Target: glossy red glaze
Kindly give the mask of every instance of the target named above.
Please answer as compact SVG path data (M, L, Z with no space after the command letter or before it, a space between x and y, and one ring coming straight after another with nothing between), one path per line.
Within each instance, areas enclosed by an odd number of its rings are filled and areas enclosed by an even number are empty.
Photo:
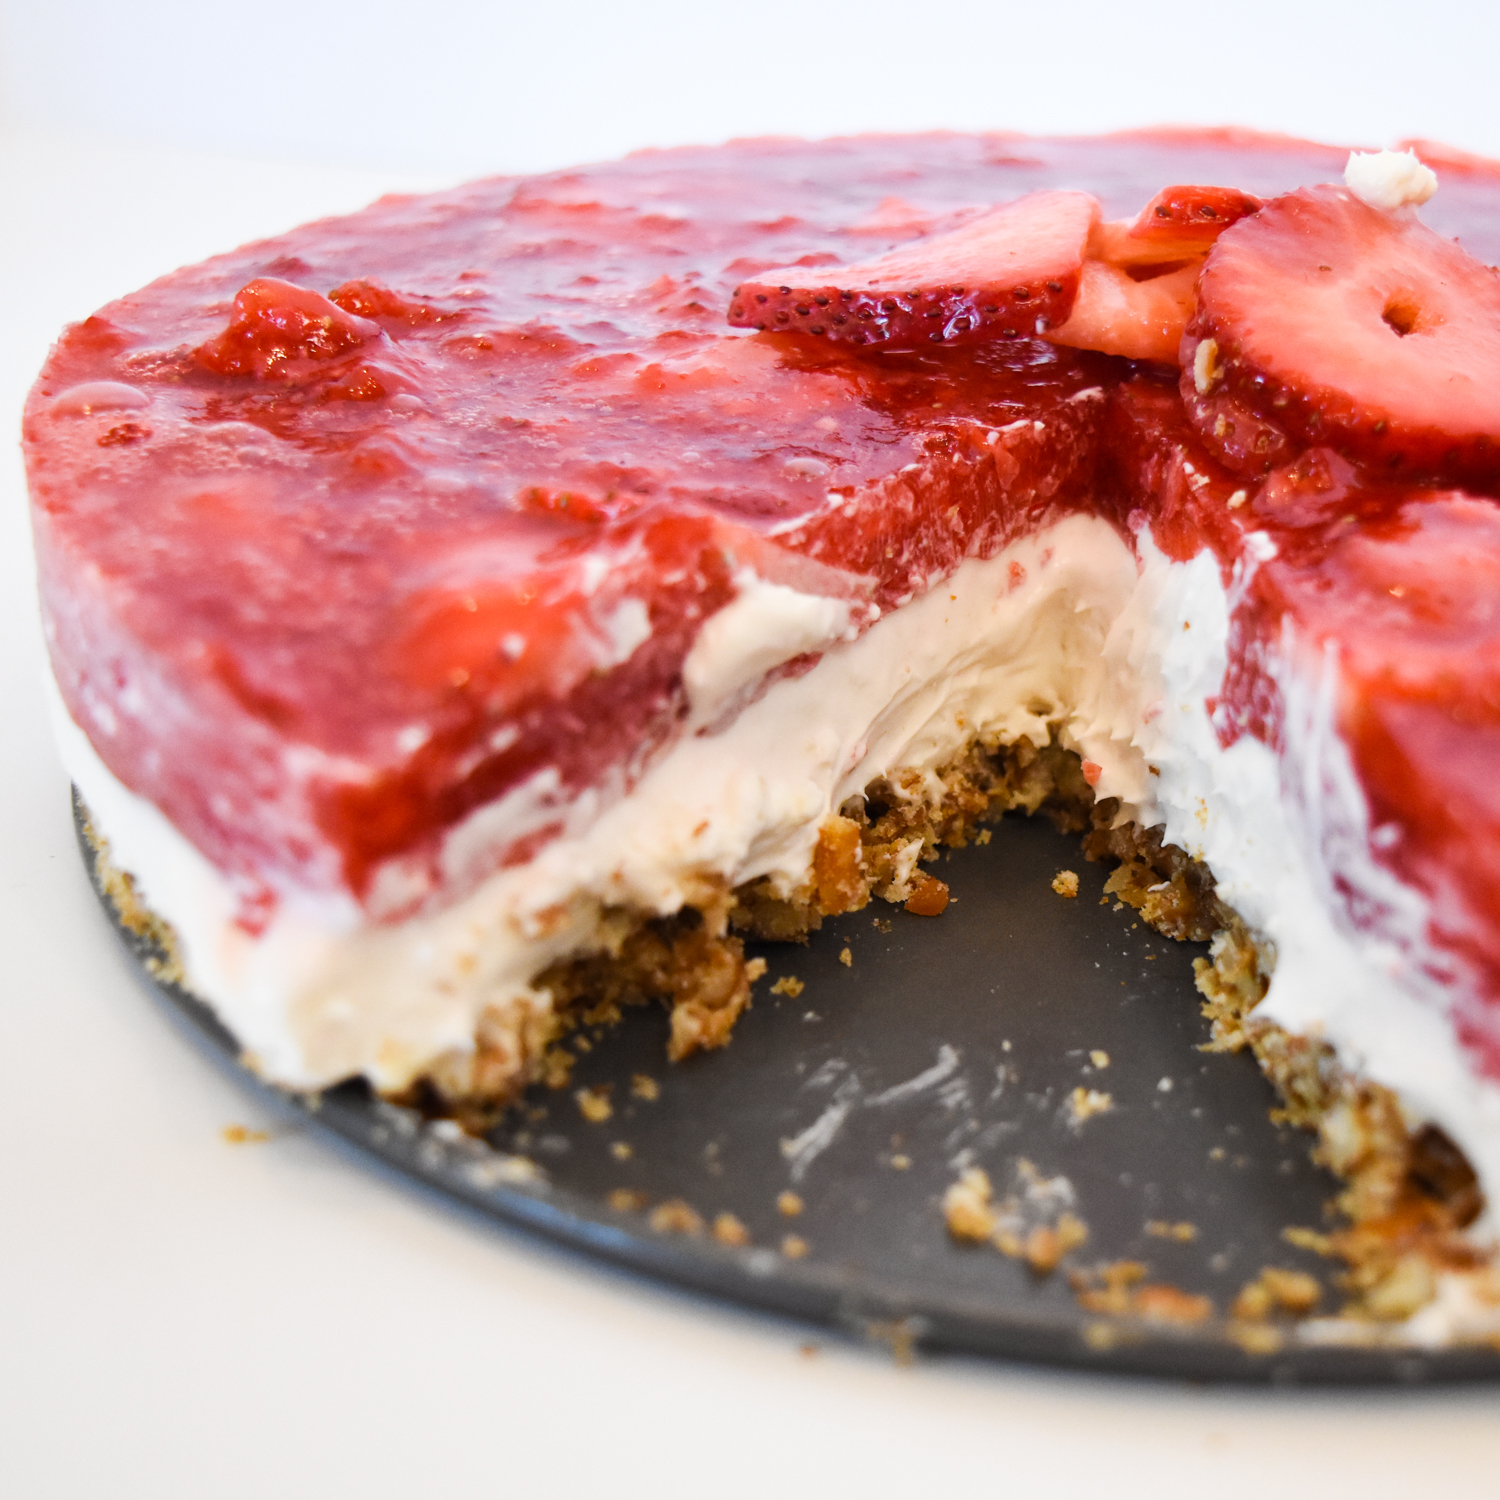
M1489 627L1397 613L1366 652L1370 563L1351 537L1441 582L1456 530L1414 553L1422 514L1485 534L1488 502L1419 499L1373 487L1330 454L1247 483L1212 458L1186 418L1172 372L1026 341L962 348L843 350L820 340L726 329L731 290L771 266L862 261L981 209L1042 188L1082 189L1122 218L1172 182L1215 183L1265 197L1340 175L1344 152L1231 132L1070 141L954 136L783 143L644 154L611 165L382 203L169 276L66 332L28 404L26 436L49 645L65 702L120 780L150 798L254 900L289 883L352 890L382 912L406 909L437 881L440 838L471 810L544 773L559 800L600 781L625 785L681 721L681 663L702 620L731 597L735 568L893 608L955 567L1070 509L1094 509L1183 559L1211 546L1229 576L1250 530L1268 531L1280 549L1237 616L1236 667L1218 709L1223 732L1281 740L1283 707L1265 650L1291 618L1306 641L1348 644L1350 667L1341 714L1378 816L1402 831L1381 857L1435 895L1483 873L1441 941L1500 976L1500 874L1476 843L1500 849L1482 765L1500 766L1500 725L1481 700L1450 692ZM1486 167L1461 165L1424 216L1485 260L1500 259L1500 182ZM1374 670L1416 636L1428 641L1415 677ZM549 832L543 825L497 858L520 858Z

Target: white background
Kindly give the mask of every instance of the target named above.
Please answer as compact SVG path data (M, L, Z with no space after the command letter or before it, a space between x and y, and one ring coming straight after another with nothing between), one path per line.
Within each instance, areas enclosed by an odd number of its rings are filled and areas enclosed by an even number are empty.
M72 846L65 782L46 736L16 420L25 390L59 325L173 266L396 188L738 134L977 126L1083 131L1162 121L1242 123L1370 145L1414 134L1500 155L1500 112L1493 93L1500 10L1474 5L975 4L764 0L743 10L670 0L593 4L181 0L0 0L0 573L0 1495L189 1497L589 1494L840 1495L872 1493L1199 1495L1494 1493L1500 1488L1500 1397L1487 1390L1329 1394L1207 1391L951 1361L898 1370L879 1355L639 1284L466 1217L372 1173L309 1134L268 1119L136 989L95 909ZM269 1143L230 1147L220 1133L227 1123L271 1126Z
M1039 0L758 0L744 6L689 0L372 0L357 4L296 0L0 0L0 97L17 119L48 126L299 161L456 173L547 168L636 148L761 133L821 134L863 129L998 128L1080 132L1164 122L1243 124L1353 143L1425 135L1500 154L1500 112L1494 103L1500 8L1485 3L1287 0L1076 0L1071 5Z

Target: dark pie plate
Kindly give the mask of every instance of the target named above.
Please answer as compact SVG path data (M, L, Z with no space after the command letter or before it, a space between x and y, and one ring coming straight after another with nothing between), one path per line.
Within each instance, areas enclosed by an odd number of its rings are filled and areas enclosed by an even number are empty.
M1044 821L1006 818L989 845L951 853L940 870L958 898L939 919L916 918L882 904L828 923L808 946L765 945L769 971L727 1049L667 1066L665 1013L643 1008L607 1034L588 1034L566 1091L537 1090L483 1144L346 1084L312 1101L276 1095L387 1167L486 1214L657 1279L888 1343L897 1355L940 1350L1197 1380L1403 1383L1500 1377L1500 1352L1478 1347L1426 1350L1311 1341L1286 1324L1279 1348L1253 1352L1225 1316L1238 1289L1268 1264L1307 1271L1324 1283L1324 1307L1339 1305L1329 1265L1283 1239L1287 1226L1322 1226L1336 1183L1309 1162L1307 1137L1271 1123L1272 1092L1249 1057L1208 1054L1191 975L1198 948L1164 939L1102 897L1104 872ZM987 1246L960 1245L946 1233L940 1200L965 1165L984 1167L1001 1198L1024 1180L1023 1162L1054 1188L1050 1215L1068 1198L1090 1237L1047 1277ZM1145 1263L1148 1282L1211 1301L1212 1312L1194 1323L1111 1316L1081 1306L1067 1274L1125 1260ZM238 1065L234 1040L198 1000L151 975L149 948L115 921L142 974L248 1088L267 1091ZM1071 1100L1076 1088L1109 1095L1109 1107L1078 1122ZM728 1212L749 1232L745 1246L720 1244L710 1226ZM609 1098L610 1118L591 1123L575 1098L585 1087ZM1062 899L1050 886L1059 869L1078 872L1078 898ZM787 1191L802 1201L795 1217L777 1205Z

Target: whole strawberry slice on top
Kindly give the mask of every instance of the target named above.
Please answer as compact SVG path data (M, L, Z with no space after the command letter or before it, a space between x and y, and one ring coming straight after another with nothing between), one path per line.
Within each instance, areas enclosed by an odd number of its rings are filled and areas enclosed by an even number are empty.
M1319 186L1288 193L1226 229L1217 241L1198 280L1198 309L1181 343L1182 391L1189 414L1207 441L1241 472L1262 472L1298 445L1327 445L1383 473L1493 489L1500 484L1500 275L1421 223L1412 210L1374 208L1341 187Z
M1092 234L1102 215L1097 199L1080 192L1038 192L987 213L954 230L903 246L870 260L843 267L788 267L769 271L739 286L731 299L729 324L764 331L802 332L858 344L970 342L990 338L1033 337L1066 320L1071 310Z

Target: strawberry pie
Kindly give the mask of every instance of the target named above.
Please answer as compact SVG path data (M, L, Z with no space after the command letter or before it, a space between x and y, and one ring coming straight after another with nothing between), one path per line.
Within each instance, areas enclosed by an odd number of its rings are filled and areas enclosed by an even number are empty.
M1109 887L1166 933L1211 942L1198 974L1217 1047L1251 1047L1346 1188L1338 1233L1358 1312L1433 1340L1500 1325L1500 1286L1490 1265L1500 1154L1500 275L1500 167L1439 148L1362 155L1242 132L1159 132L1082 141L959 135L733 143L380 203L171 275L65 331L30 396L24 431L59 737L116 903L163 940L172 972L217 1011L266 1080L309 1091L349 1078L479 1123L561 1065L555 1043L576 1017L647 999L670 1005L672 1056L724 1044L759 975L745 936L794 939L877 896L937 920L949 896L930 861L1008 810L1046 811L1116 866Z

